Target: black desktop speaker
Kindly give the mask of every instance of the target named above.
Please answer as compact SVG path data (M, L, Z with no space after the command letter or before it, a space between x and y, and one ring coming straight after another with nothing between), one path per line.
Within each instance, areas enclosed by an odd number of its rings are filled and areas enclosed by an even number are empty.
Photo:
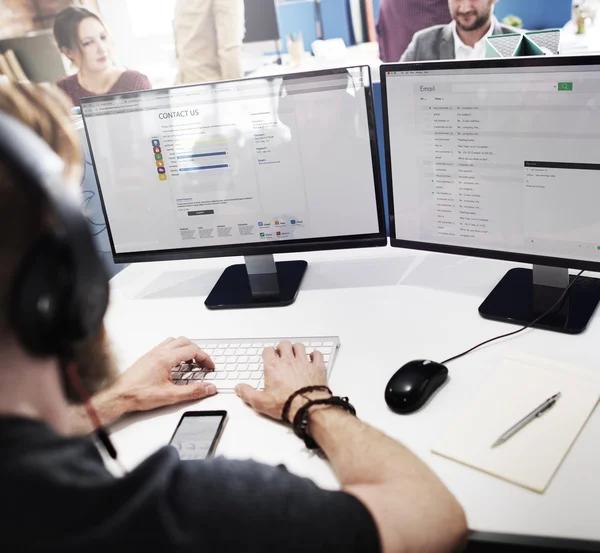
M27 253L17 271L10 293L10 324L21 344L29 353L39 356L59 356L68 355L74 344L91 336L100 326L107 307L109 294L108 279L93 242L86 220L81 212L78 199L79 187L74 184L69 188L64 181L64 163L56 153L36 134L22 123L4 113L0 113L0 159L31 200L32 205L41 205L49 214L49 227Z

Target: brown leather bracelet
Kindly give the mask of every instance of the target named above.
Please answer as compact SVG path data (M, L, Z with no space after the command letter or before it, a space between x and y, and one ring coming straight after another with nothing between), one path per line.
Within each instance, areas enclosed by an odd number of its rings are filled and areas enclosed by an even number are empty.
M301 388L295 391L286 401L282 409L281 417L283 421L289 424L292 422L288 418L290 408L293 401L297 396L302 394L307 393L314 391L320 391L327 392L332 395L331 390L327 386L321 385L317 385L315 386L310 386Z
M332 396L332 397L323 399L311 400L299 409L294 417L293 428L295 434L304 441L305 445L308 449L318 449L319 446L312 436L308 433L309 415L310 408L316 405L331 405L343 409L352 415L356 416L356 410L349 402L347 397Z

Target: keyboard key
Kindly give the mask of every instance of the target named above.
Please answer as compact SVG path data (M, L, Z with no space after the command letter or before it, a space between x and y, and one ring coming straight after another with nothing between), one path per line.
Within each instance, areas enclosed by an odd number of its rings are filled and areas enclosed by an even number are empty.
M262 376L262 373L258 372L256 372L251 374L251 380L261 380Z
M227 378L227 377L226 373L222 372L216 372L215 380L223 380Z
M230 355L232 356L227 356L225 363L227 364L236 363L238 362L238 357L234 355Z
M242 369L241 365L240 367L240 370L246 370L250 371L257 372L261 369L261 365L258 363L252 363L254 364L249 364L244 366L248 368L246 369Z
M222 355L221 356L217 356L213 357L213 360L215 364L224 364L226 361L227 357Z
M207 373L203 372L196 372L194 373L193 374L193 380L200 380L198 381L204 380L204 378Z
M232 372L234 373L231 373L227 374L227 380L237 380L238 378L238 373Z
M220 349L215 349L213 353L216 356L220 356L224 354L225 350L224 348L218 348Z
M179 372L173 372L172 371L171 376L173 380L178 380L182 378L183 373Z
M264 379L261 379L261 380L257 386L257 389L264 389Z
M210 373L206 373L204 380L215 380L216 374L215 372L208 372Z
M260 343L253 343L252 346L253 348L257 348L262 349L265 347L264 344Z
M224 350L230 347L230 345L226 343L225 344L221 343L216 346L220 349L224 349Z
M241 364L250 362L249 361L249 357L247 356L240 356L239 358L238 356L237 362Z
M247 361L247 362L252 363L257 363L261 361L261 360L260 356L250 356Z
M311 347L319 347L323 345L323 343L321 342L312 342L310 343Z
M193 379L194 373L190 372L186 372L188 373L183 374L182 379L187 380Z
M235 355L235 349L233 348L229 348L225 350L224 355L228 356L232 356Z
M244 380L240 379L236 384L236 385L241 384L247 384L253 387L256 387L256 382L251 380Z
M324 362L327 363L328 363L331 357L331 355L329 354L325 354L324 356L323 354Z
M243 343L242 345L241 343L241 348L249 348L253 346L249 343Z
M228 372L233 372L233 371L237 372L238 370L238 365L236 364L227 364L224 366L224 370Z
M246 348L244 348L242 347L235 350L235 355L241 356L239 355L245 355L246 353Z
M188 383L188 381L186 380L177 380L173 382L177 385L187 385Z
M247 349L246 354L250 356L251 355L257 355L261 353L261 352L262 351L257 348L253 347L249 349Z

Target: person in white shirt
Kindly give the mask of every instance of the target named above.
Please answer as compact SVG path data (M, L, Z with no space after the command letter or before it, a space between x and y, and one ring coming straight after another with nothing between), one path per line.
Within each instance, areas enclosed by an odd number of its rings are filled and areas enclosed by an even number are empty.
M447 25L433 26L416 33L400 61L423 61L456 59L463 60L484 58L486 53L486 37L494 35L517 33L517 29L501 24L497 20L494 16L494 5L500 0L449 0L449 8L453 21Z

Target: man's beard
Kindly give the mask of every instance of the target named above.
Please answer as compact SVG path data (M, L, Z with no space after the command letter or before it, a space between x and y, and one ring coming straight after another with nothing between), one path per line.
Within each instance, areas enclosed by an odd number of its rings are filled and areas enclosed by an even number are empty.
M85 341L78 344L74 347L70 359L62 361L63 367L62 371L65 391L68 400L73 403L83 403L83 399L73 387L66 373L66 364L73 362L77 365L79 377L89 396L110 385L115 379L117 375L116 367L104 325L103 323L99 330L91 337Z
M471 24L466 26L460 23L458 17L458 13L455 17L456 24L459 29L466 32L474 31L479 29L483 27L489 23L491 14L491 4L489 8L486 13L480 14L476 14L478 15L475 21Z

